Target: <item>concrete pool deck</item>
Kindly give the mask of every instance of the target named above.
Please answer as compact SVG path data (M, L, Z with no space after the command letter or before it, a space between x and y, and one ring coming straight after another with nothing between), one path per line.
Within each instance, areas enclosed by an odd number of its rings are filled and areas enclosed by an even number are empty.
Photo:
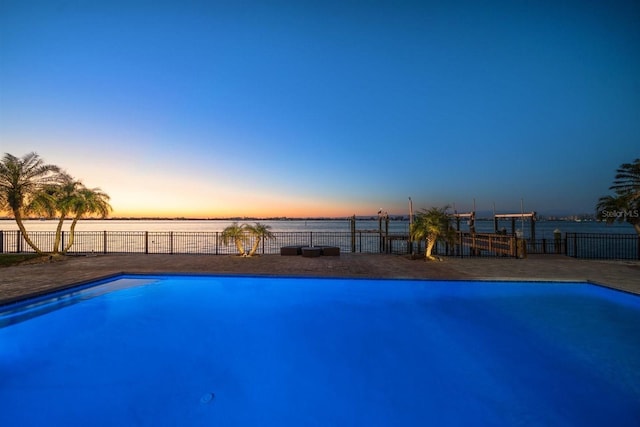
M579 260L563 256L549 255L531 256L525 259L499 258L445 258L441 261L427 262L423 260L412 260L405 256L378 254L352 254L348 253L335 257L306 258L298 256L265 255L249 258L221 255L114 255L71 256L49 262L30 263L0 268L0 304L120 273L180 273L203 274L266 275L328 277L369 278L392 278L510 280L532 280L589 281L640 295L640 261L615 261Z

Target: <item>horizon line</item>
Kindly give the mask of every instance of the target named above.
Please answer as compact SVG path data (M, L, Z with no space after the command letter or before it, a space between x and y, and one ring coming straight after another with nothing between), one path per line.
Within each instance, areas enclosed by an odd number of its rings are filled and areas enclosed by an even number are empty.
M89 221L104 220L109 221L124 220L139 221L152 220L175 221L244 221L253 220L276 221L327 220L348 220L352 218L371 220L379 219L381 217L374 215L329 216L306 216L298 217L276 216L269 217L259 216L208 217L165 216L117 216L101 218L99 217L85 217L80 219ZM554 220L573 220L572 218L590 219L597 220L596 215L584 213L576 214L544 214L536 213L536 220L551 218ZM44 218L42 217L25 217L21 218L26 221L51 221L59 220L59 217ZM409 214L388 214L389 220L409 220ZM488 216L484 215L476 217L476 221L481 220L494 220L493 214L492 214ZM0 220L10 220L15 221L15 217L4 216L0 216ZM520 213L513 213L514 217L520 215ZM64 220L72 220L74 217L69 217Z

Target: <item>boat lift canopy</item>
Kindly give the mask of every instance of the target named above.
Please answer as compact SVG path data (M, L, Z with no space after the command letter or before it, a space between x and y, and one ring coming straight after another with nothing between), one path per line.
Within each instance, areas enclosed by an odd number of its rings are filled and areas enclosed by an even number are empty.
M516 230L515 223L517 219L521 219L530 218L530 239L535 241L535 232L536 212L531 212L529 213L505 214L494 214L494 229L495 233L499 233L498 226L498 221L501 219L511 219L511 234L516 234Z

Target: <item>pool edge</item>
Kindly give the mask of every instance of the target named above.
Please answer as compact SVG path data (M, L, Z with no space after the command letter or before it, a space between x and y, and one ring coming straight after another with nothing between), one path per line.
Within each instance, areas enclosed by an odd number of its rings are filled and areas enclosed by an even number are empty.
M230 273L171 272L154 273L144 272L132 272L123 271L115 273L84 280L70 284L66 284L59 287L27 293L18 296L4 299L0 298L0 307L6 307L28 301L51 296L55 294L96 286L108 281L114 280L119 277L130 276L142 276L151 277L159 275L166 276L218 277L233 277L237 278L246 277L301 279L340 280L360 280L405 281L440 282L466 282L470 281L485 282L508 282L531 283L568 283L589 284L632 295L640 296L636 293L587 279L554 279L522 278L503 277L497 278L457 278L451 279L404 277L355 277L329 276L325 277L313 275L254 274Z

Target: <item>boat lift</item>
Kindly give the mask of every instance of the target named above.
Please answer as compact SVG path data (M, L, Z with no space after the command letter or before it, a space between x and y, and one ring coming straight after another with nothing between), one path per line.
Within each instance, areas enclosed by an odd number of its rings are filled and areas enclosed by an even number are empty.
M467 222L468 220L469 229L471 233L475 233L475 211L471 211L473 212L465 213L454 213L453 216L455 218L456 222L456 231L460 231L460 224L461 218L468 218Z
M497 234L505 234L499 232L498 224L499 220L504 219L511 219L511 234L514 235L516 234L516 220L520 219L524 223L525 218L528 218L530 221L530 235L529 237L531 241L535 241L535 230L536 216L536 212L531 212L529 213L505 214L494 214L494 232Z

